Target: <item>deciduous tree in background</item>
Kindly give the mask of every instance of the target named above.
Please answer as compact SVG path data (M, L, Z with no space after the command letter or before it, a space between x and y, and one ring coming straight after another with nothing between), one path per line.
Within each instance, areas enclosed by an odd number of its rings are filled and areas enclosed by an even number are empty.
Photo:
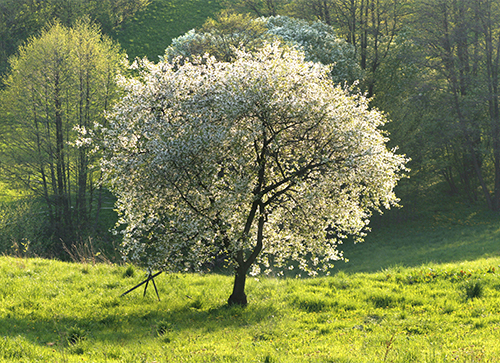
M378 129L387 121L379 111L369 109L367 99L337 86L329 77L329 68L316 63L305 62L302 53L275 44L253 54L238 52L233 63L218 62L210 58L172 64L165 62L154 64L144 61L139 64L140 79L121 79L126 93L110 115L109 126L103 128L104 139L100 146L106 151L101 166L118 199L117 207L121 215L123 250L130 260L155 269L174 270L199 270L220 254L228 255L235 269L235 283L228 304L246 304L245 283L247 273L298 268L312 275L329 269L343 254L336 248L348 234L363 239L372 211L395 206L397 199L393 190L403 171L406 159L386 148L387 137Z
M354 47L336 36L335 32L332 27L318 21L312 23L305 20L291 18L286 16L275 16L264 18L254 19L246 15L239 15L223 13L215 20L210 18L199 31L193 30L173 40L172 45L167 48L165 58L170 61L179 56L185 57L200 56L207 52L218 60L225 61L231 61L236 57L235 49L242 48L248 51L252 51L260 47L266 42L270 42L274 39L304 52L306 61L320 62L325 65L332 65L330 75L335 82L342 84L346 82L350 84L363 78L363 73L357 61Z
M0 75L8 69L8 60L27 39L38 34L42 29L55 20L66 26L73 26L80 18L88 18L100 24L104 33L109 34L126 20L131 18L140 10L145 8L151 1L149 0L44 0L0 0Z
M90 212L97 207L94 194L96 177L91 169L91 159L86 147L75 148L69 145L77 139L76 129L84 130L92 128L94 122L102 122L104 113L115 96L115 78L122 56L116 46L108 39L101 36L98 27L85 22L79 22L72 29L57 23L47 29L37 38L33 38L19 50L19 55L11 59L11 71L5 79L6 88L0 95L5 114L3 129L6 143L2 151L2 175L13 184L33 192L45 201L49 222L49 233L58 243L51 252L57 255L60 251L60 239L66 241L75 238L88 229Z
M236 12L245 12L259 17L283 15L310 21L319 21L334 29L339 38L343 38L354 47L360 67L365 71L364 87L369 97L376 95L379 91L377 84L380 78L378 74L380 67L386 64L395 38L409 20L409 15L412 11L411 1L405 0L256 0L233 0L224 2L225 7Z
M252 51L262 46L265 41L270 39L264 20L257 20L248 15L240 14L231 14L223 12L215 19L208 19L200 30L193 29L186 33L172 40L172 44L165 50L165 59L171 61L177 57L189 58L193 56L202 56L207 52L220 61L232 61L235 57L235 48L244 48L248 51Z
M421 75L429 74L433 77L421 78L422 84L432 91L431 97L435 100L429 116L423 119L424 126L419 129L442 130L439 138L433 139L431 135L425 135L428 147L440 152L440 165L436 165L437 171L442 174L452 192L459 192L465 196L469 202L476 202L481 196L487 207L497 211L500 207L500 121L498 101L498 76L500 60L500 44L498 15L500 2L496 1L473 1L433 0L416 2L414 42L420 46L423 57Z

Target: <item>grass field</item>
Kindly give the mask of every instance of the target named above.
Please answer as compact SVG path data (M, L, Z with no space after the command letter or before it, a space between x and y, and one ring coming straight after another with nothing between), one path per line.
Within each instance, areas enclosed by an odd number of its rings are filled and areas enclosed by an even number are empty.
M141 288L121 298L122 293L142 280L145 276L133 267L101 264L79 264L37 259L24 259L0 256L0 361L7 362L344 362L499 362L500 352L500 281L498 274L500 261L498 257L453 264L430 264L412 268L395 267L377 272L349 274L340 271L335 276L310 279L291 279L251 278L248 282L249 307L226 307L225 302L230 293L232 278L228 276L213 274L161 275L155 280L162 300L158 302L151 286L143 298Z
M342 247L349 262L337 264L337 268L347 272L374 272L386 267L400 265L413 267L428 263L456 263L475 260L481 258L500 257L500 216L498 212L492 212L476 206L469 206L442 197L442 203L438 209L428 205L421 209L427 209L426 214L415 220L402 223L392 223L387 220L375 224L371 233L369 233L364 243L354 245L347 243Z
M152 61L158 61L158 56L163 55L165 50L170 44L172 39L179 36L192 29L201 26L209 16L210 18L222 8L217 0L151 0L150 5L144 10L121 26L113 36L121 45L126 51L130 59L147 56Z

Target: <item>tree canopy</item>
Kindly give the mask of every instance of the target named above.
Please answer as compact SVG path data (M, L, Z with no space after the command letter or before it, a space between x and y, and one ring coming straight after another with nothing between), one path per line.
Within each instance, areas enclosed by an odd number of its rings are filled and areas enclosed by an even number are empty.
M200 270L220 255L228 256L236 271L234 290L228 303L247 304L244 288L246 274L298 268L312 275L329 269L334 261L343 258L338 246L348 234L363 239L372 211L392 207L398 202L393 189L404 171L406 158L386 148L387 137L379 128L387 121L382 113L369 107L367 98L336 85L329 76L330 68L319 64L305 61L303 53L289 48L282 48L276 43L253 53L237 52L234 62L220 62L207 56L187 61L150 63L146 61L135 62L141 78L121 78L125 94L109 116L109 126L104 128L102 169L117 197L124 251L130 260L155 269L174 270Z
M86 147L76 148L71 146L77 139L77 129L91 128L94 122L102 122L104 113L115 97L116 84L115 77L123 57L116 45L101 34L98 27L82 20L70 28L57 23L43 31L39 37L33 38L19 50L19 55L11 58L11 70L5 78L5 88L0 94L0 103L4 115L2 129L5 142L1 151L2 161L0 168L3 178L22 189L30 191L44 200L48 226L48 234L59 247L44 246L55 256L61 252L61 241L73 240L86 230L90 221L90 212L99 207L94 193L96 178L91 169L92 158Z
M201 56L206 52L222 61L230 61L234 59L236 49L244 48L248 51L253 51L258 49L266 42L277 40L304 53L306 61L320 62L325 65L332 65L330 75L335 82L351 84L363 77L363 73L357 61L354 47L338 37L332 27L318 21L314 22L282 16L275 16L254 19L247 15L223 13L216 19L209 19L199 31L193 30L173 40L171 45L166 50L165 58L171 61L178 56L186 57Z
M72 26L85 17L99 24L104 33L110 33L126 20L131 18L140 10L146 8L150 0L45 0L0 0L0 74L4 74L8 69L8 58L16 53L18 47L22 46L30 37L37 35L52 22L57 21L66 26Z

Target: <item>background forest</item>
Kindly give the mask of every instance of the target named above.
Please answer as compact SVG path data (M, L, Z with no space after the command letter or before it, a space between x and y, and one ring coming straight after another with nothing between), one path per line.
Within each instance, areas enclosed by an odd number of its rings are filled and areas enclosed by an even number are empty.
M374 218L372 227L424 226L441 218L460 221L460 215L486 215L494 220L500 208L500 114L498 93L500 61L500 0L442 0L191 0L187 1L147 0L0 0L0 71L3 77L0 104L0 193L0 253L32 253L36 255L67 258L94 248L110 258L116 258L115 237L108 232L117 219L113 211L114 198L99 183L100 173L93 168L95 161L86 148L72 148L77 136L75 129L103 120L103 112L111 107L116 96L113 79L126 53L130 60L144 56L153 61L181 50L178 44L191 46L188 52L221 49L220 44L244 43L249 48L259 31L251 19L259 17L288 16L314 23L320 20L342 45L336 59L324 61L328 49L315 38L294 40L299 44L310 44L314 61L334 63L354 58L353 72L338 81L351 83L353 74L360 80L356 87L373 99L372 106L384 111L392 122L385 126L390 136L390 145L410 157L410 178L402 181L396 190L404 207ZM186 36L177 38L194 28L197 35L209 34L220 43L193 43ZM48 118L54 121L44 140L36 137ZM49 74L60 81L41 88ZM48 53L66 55L60 62L48 57ZM277 25L273 34L286 38Z

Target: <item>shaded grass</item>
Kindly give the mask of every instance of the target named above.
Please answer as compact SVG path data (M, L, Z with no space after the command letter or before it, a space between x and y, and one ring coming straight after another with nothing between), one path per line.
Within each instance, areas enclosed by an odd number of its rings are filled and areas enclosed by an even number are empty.
M349 263L339 262L334 269L350 272L375 272L385 267L398 265L409 266L418 266L429 262L441 263L471 261L481 258L495 257L500 256L500 217L497 213L475 207L469 207L460 203L449 206L451 210L440 211L440 210L431 211L429 215L412 222L397 224L391 224L384 220L373 227L373 231L367 236L365 242L358 244L347 243L341 246Z
M140 289L120 299L120 294L143 279L144 275L138 271L132 276L129 272L130 266L73 264L47 260L0 257L0 361L17 362L53 361L134 362L449 362L495 362L500 355L500 310L500 281L498 275L499 257L458 264L430 264L416 268L395 267L374 273L349 274L341 272L334 276L311 279L291 279L249 278L247 290L250 303L247 308L227 307L225 302L231 291L232 277L220 275L175 274L161 275L156 279L161 301L150 290L143 299ZM480 281L483 293L475 299L468 298L467 287L474 281Z

